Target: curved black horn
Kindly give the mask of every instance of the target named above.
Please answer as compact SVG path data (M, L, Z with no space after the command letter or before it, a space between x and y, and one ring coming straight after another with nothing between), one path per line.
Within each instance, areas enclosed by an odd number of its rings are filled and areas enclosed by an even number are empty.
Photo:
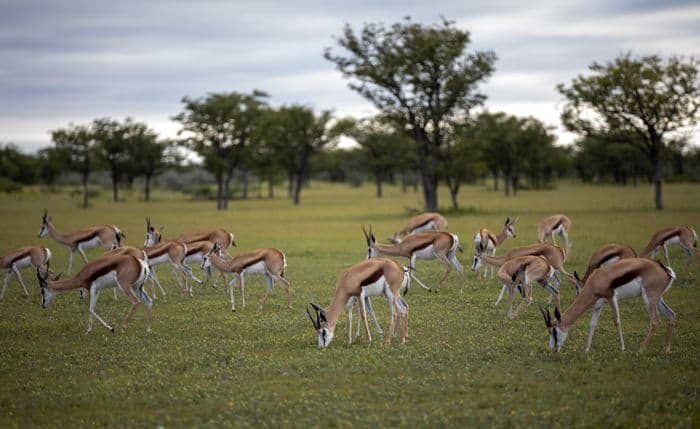
M545 310L543 306L540 303L539 306L540 311L542 314L545 321L545 323L548 328L552 327L551 321L551 317L548 310Z
M308 305L307 306L306 311L308 316L312 323L315 329L319 329L319 325L316 319L315 321L309 310Z
M45 222L47 218L47 216L48 214L47 209L45 209L43 214L42 219Z

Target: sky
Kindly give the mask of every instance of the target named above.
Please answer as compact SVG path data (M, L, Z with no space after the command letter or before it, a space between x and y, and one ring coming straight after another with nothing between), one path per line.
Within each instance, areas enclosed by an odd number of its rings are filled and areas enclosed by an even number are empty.
M351 90L333 64L323 58L324 48L336 46L334 40L346 23L357 29L369 22L394 23L409 15L415 21L431 25L443 16L471 33L470 50L494 50L498 57L495 74L479 88L487 97L488 110L535 117L554 128L559 144L568 144L576 137L564 131L558 118L564 101L555 88L558 83L569 83L595 61L604 63L629 50L638 55L656 54L700 57L700 1L620 1L600 0L574 1L509 0L463 1L387 0L189 1L168 0L72 1L0 0L0 143L16 143L23 151L32 152L51 144L50 131L72 123L81 124L102 117L122 119L128 116L147 124L164 137L175 137L180 125L170 119L182 110L182 97L198 98L212 92L265 90L272 105L305 104L317 110L332 109L337 116L368 116L376 112L370 103ZM699 142L696 129L692 141Z

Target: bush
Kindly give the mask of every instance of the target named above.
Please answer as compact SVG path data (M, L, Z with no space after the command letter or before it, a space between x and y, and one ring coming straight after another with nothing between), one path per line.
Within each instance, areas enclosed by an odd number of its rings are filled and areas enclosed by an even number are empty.
M22 185L9 179L4 177L0 177L0 193L13 193L22 191Z

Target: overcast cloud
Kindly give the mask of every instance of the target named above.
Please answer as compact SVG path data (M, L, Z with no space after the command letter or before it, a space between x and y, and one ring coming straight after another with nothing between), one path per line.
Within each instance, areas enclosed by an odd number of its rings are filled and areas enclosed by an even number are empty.
M72 123L84 123L98 117L131 118L146 122L163 136L174 136L179 125L168 119L180 111L182 96L197 97L216 91L250 91L256 88L269 92L271 104L303 103L318 109L333 109L337 115L365 116L374 113L371 104L349 89L333 64L322 58L323 48L334 45L333 36L340 33L345 22L357 28L363 23L379 21L392 24L408 14L416 21L433 24L443 15L472 33L472 49L492 49L498 56L495 75L480 89L488 95L487 108L519 115L532 115L557 128L560 143L569 143L573 137L562 132L558 117L562 101L555 89L556 83L567 83L594 61L605 62L628 50L641 54L700 56L700 4L692 1L627 1L591 0L584 3L575 1L382 1L194 1L68 1L0 0L0 142L14 142L27 152L50 144L50 130Z

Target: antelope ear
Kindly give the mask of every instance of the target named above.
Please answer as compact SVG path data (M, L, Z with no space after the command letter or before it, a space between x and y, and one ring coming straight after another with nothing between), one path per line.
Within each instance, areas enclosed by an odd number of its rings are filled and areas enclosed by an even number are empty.
M320 321L324 323L327 323L327 316L325 310L321 309L319 312Z
M518 273L518 272L514 272L511 277L511 278L514 283L517 277Z
M555 318L560 325L561 322L561 315L558 308L555 308L555 313L554 311Z
M581 282L580 278L577 272L578 271L574 271L574 275L575 279L579 281L580 282Z
M508 226L510 223L510 218L508 217L505 222L505 226Z

